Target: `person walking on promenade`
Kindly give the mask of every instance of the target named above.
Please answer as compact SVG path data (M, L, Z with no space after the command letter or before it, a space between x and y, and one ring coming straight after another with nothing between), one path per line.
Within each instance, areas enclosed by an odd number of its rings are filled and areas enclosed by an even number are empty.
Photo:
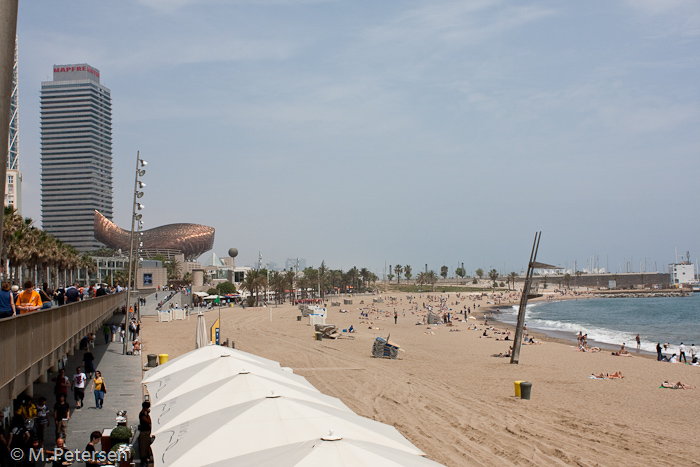
M48 417L49 411L46 398L42 396L38 399L38 403L36 409L35 425L36 435L39 441L39 445L43 448L45 437L45 433L49 423Z
M66 304L74 303L78 301L82 298L82 295L78 289L78 284L76 283L66 289L65 294L65 300Z
M65 440L67 433L67 426L70 419L70 409L69 405L66 401L66 397L64 394L60 394L59 400L54 406L54 411L53 413L56 426L56 439L60 438Z
M56 383L54 387L54 392L57 402L62 394L67 401L68 388L70 387L70 381L66 375L64 369L60 369L58 375L52 380Z
M103 328L103 331L105 339L105 344L109 344L110 340L111 330L111 328L109 324L105 324Z
M104 396L106 392L106 388L105 383L100 371L95 371L95 377L92 382L91 388L94 392L96 407L98 409L102 409L104 400Z
M88 379L91 379L94 372L95 372L94 361L94 355L90 352L89 347L85 351L83 358L84 365L85 371Z
M682 343L684 342L681 342L679 348L679 353L678 362L680 362L682 358L685 364L686 362L687 364L686 354L685 356L686 346Z
M24 284L24 290L17 296L16 303L16 308L20 310L20 314L25 314L42 308L42 301L38 292L34 290L32 281L26 281Z
M0 288L0 318L7 318L12 316L16 314L16 309L11 290L11 284L7 281L2 281Z
M76 403L76 409L82 408L84 404L84 397L86 382L86 374L82 372L80 367L76 367L76 373L73 375L72 386L74 392L74 396Z
M86 446L84 451L90 453L90 459L97 461L94 463L89 461L84 463L86 467L98 467L102 465L97 459L96 450L96 445L101 442L101 435L100 431L93 431L90 436L90 441Z
M142 404L142 409L139 415L139 455L142 467L147 467L149 464L149 460L151 456L151 428L152 426L150 414L150 402L144 401Z

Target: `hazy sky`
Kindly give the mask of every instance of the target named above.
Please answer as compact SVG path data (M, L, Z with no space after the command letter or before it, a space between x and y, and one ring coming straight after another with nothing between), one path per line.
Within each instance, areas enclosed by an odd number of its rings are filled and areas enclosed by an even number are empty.
M315 267L324 259L330 268L368 267L381 276L385 263L435 269L463 262L469 274L479 267L519 272L526 265L535 231L543 231L539 260L583 269L595 254L601 266L616 271L630 261L635 272L646 258L647 271L674 261L674 248L700 258L700 124L700 2L693 0L585 1L502 1L124 0L116 2L21 0L18 25L20 93L20 168L23 173L23 214L40 221L40 83L51 78L53 64L88 63L100 70L102 83L111 89L113 102L114 212L117 225L129 227L136 150L148 163L144 218L146 228L185 221L216 227L215 253L223 256L232 245L240 250L238 264L253 264L261 250L264 262L299 256Z

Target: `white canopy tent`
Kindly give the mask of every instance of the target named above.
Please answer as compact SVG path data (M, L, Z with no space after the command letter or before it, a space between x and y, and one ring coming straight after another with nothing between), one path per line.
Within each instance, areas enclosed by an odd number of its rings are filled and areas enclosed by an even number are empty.
M318 392L305 378L282 369L266 365L238 360L232 355L225 355L203 362L195 366L191 366L162 378L158 378L146 384L152 404L160 403L212 383L243 373L250 373L271 379L285 382L291 385Z
M155 456L155 466L179 467L211 464L224 461L234 456L250 455L260 451L292 444L318 440L332 432L341 433L344 439L374 443L417 456L426 455L398 432L394 427L354 414L316 403L280 396L264 398L217 410L206 415L169 428L158 433L152 446Z
M280 368L280 364L278 362L261 357L242 351L212 344L200 348L175 358L147 372L142 382L145 383L151 382L187 368L196 367L202 363L207 361L216 359L223 355L231 355L236 359L243 362L248 362Z
M284 381L272 379L252 373L243 373L200 387L177 397L169 398L164 402L159 402L151 407L151 417L153 425L152 434L156 434L171 427L225 408L274 395L284 396L328 406L345 412L352 413L350 409L338 399L316 391L289 384Z
M332 436L319 439L291 444L234 457L215 463L207 464L207 467L225 467L233 465L237 467L278 467L283 466L306 467L355 467L362 466L373 467L377 466L388 467L437 467L442 465L426 458L374 443L347 439Z

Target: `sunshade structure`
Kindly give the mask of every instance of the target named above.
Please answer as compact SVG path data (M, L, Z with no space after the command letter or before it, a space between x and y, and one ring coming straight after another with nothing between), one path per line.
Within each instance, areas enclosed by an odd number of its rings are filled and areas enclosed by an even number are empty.
M203 313L199 313L197 317L196 331L195 342L195 350L208 344L209 342L207 335L206 325Z
M263 399L269 396L283 396L327 406L349 413L353 413L347 406L338 399L321 393L314 389L310 389L287 383L283 380L271 378L250 373L242 373L199 387L177 397L168 398L163 402L159 402L151 407L152 434L156 434L175 425L183 423L225 408L252 401Z
M204 465L287 445L317 440L331 433L342 433L343 439L375 443L415 456L425 455L401 435L394 427L351 413L315 403L292 398L272 396L225 408L164 430L157 434L152 446L156 466L168 466L172 467ZM233 462L229 465L239 465ZM284 463L277 465L291 465Z
M210 467L225 467L234 465L238 467L275 467L284 466L307 467L318 467L339 466L346 467L369 466L396 467L437 467L442 465L428 459L375 443L345 439L332 435L315 440L290 444L253 453L234 457L206 465Z
M146 384L152 404L161 403L211 383L217 382L236 375L250 373L278 381L283 381L289 385L299 387L318 392L305 378L279 368L240 360L231 355L224 355L214 359L206 361L196 366L192 366L150 382Z
M266 365L279 368L280 364L278 362L254 355L246 352L217 345L210 344L170 360L166 363L159 366L148 371L143 379L142 383L148 383L164 377L184 369L197 366L209 360L213 360L225 355L232 355L238 361L255 363L261 365Z
M186 467L207 466L321 466L325 467L348 466L377 466L433 467L439 464L424 458L424 453L405 438L393 427L355 414L338 399L322 394L302 377L279 367L279 363L241 351L208 344L148 372L143 382L147 387L152 404L151 415L155 440L152 446L155 466Z

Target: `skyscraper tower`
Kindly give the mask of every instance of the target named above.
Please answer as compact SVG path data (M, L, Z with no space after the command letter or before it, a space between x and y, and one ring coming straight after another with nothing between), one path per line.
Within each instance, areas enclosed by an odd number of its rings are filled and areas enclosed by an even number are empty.
M4 205L13 207L21 216L21 185L22 177L19 171L18 158L19 127L18 124L18 42L16 37L15 44L15 49L13 69L13 76L10 109L10 117L8 147L8 160L7 164Z
M94 237L94 209L100 212L111 221L113 214L112 191L112 122L110 90L100 84L100 71L87 64L53 65L53 81L42 82L41 98L42 168L42 226L44 230L81 251L90 251L102 246Z

